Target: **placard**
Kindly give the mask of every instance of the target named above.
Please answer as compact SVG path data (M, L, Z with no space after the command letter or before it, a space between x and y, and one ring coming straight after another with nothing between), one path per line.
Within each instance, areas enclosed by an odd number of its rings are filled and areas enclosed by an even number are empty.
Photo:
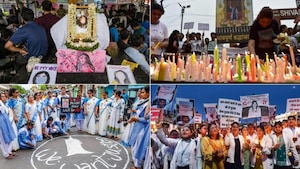
M220 98L218 104L218 115L228 116L239 117L237 118L242 117L242 103L239 101L228 99L226 99Z
M111 84L136 84L136 81L132 72L129 66L113 65L107 65L107 73L110 85Z
M57 54L58 72L65 73L103 73L105 69L106 61L106 54L105 50L96 50L92 52L79 51L75 50L67 49L58 49Z
M262 116L261 119L261 123L264 122L269 123L270 120L269 116Z
M61 98L61 111L64 113L80 113L81 109L81 98Z
M57 65L55 64L41 64L39 63L34 65L31 75L29 79L28 84L55 84L56 80L57 72Z
M300 112L300 98L289 98L291 99L287 99L286 110L286 112Z
M179 101L179 115L184 116L193 116L193 103L188 101Z
M158 86L156 93L152 100L152 105L150 106L154 107L168 109L172 108L171 107L172 102L173 102L177 87L177 85L162 85Z
M163 113L160 111L163 109L157 108L151 108L151 119L150 117L151 121L154 121L161 120L159 121L163 120Z
M204 30L202 31L206 30L209 31L209 24L207 23L198 23L198 30Z
M184 29L193 29L194 25L194 22L186 22L188 23L184 23Z
M240 96L240 99L242 103L243 109L242 114L242 118L249 118L265 116L269 116L269 94L261 94L259 95L254 95L244 96Z
M237 117L223 116L221 116L220 121L220 128L225 128L230 127L230 125L234 122L239 122L239 118Z
M209 123L214 121L217 120L218 120L217 115L217 104L215 103L207 103L203 104L205 112L206 112L206 118Z
M194 123L200 123L198 124L202 123L202 114L196 113L195 112L194 119Z

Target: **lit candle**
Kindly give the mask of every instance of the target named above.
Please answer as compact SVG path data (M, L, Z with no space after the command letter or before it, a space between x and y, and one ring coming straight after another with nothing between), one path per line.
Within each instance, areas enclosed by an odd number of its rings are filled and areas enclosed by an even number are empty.
M168 64L165 62L163 57L162 57L160 62L159 73L158 80L161 81L165 81L166 77L167 79L168 69Z
M237 62L238 67L237 69L238 71L238 81L241 82L242 80L242 63L240 54L238 54L237 59L238 64Z
M176 65L173 61L171 64L171 81L175 81L174 80L176 77Z
M256 81L256 63L255 58L252 53L251 58L251 81L254 82Z
M219 62L219 54L218 49L216 44L214 51L214 67L216 71L215 73L218 74Z
M269 68L269 56L266 52L266 57L265 70L265 76L268 81L269 78L270 71Z
M194 51L193 54L191 56L191 62L193 65L196 61L196 56Z

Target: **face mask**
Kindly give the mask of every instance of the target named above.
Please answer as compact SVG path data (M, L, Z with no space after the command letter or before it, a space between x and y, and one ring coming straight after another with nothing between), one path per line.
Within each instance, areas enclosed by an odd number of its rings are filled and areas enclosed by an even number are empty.
M35 82L37 83L35 84L45 84L47 81L47 76L39 76L37 77Z

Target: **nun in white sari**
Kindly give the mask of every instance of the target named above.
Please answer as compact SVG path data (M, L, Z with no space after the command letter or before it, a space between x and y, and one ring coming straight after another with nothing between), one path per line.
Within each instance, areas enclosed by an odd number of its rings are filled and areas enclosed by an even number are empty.
M98 108L97 104L99 101L99 99L93 96L93 90L91 89L89 90L88 91L88 97L84 99L84 110L85 118L83 126L83 130L92 135L95 135L96 133L96 113Z

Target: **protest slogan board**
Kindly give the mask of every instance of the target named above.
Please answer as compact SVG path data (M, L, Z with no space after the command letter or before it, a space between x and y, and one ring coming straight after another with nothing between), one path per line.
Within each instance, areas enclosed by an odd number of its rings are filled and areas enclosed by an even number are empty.
M80 113L81 109L81 98L61 98L61 111L64 113Z
M242 117L242 103L239 101L228 99L224 99L220 98L218 104L218 115L228 116L241 117Z
M202 123L202 114L196 113L195 112L194 119L194 123Z
M96 50L92 52L86 52L68 49L58 49L56 56L57 56L58 72L69 73L83 73L81 72L88 73L95 73L95 72L99 73L103 73L105 69L106 61L106 51L104 50Z
M286 110L286 112L300 112L300 98L290 98L292 99L287 99Z
M253 22L253 5L252 1L244 0L216 0L216 33L218 38L218 42L225 43L237 42L239 43L248 42L249 38L250 27Z
M216 120L218 120L217 117L217 104L215 103L205 103L204 105L204 109L206 113L206 118L208 122L212 122Z
M220 121L220 128L225 128L230 127L230 125L234 122L239 122L239 118L237 117L223 116L221 116Z
M269 105L269 120L271 121L275 120L276 112L276 105Z
M151 121L163 120L163 113L162 113L160 108L151 108Z
M270 120L269 116L262 116L260 121L262 122L260 123L264 122L268 123Z
M204 30L202 31L207 30L208 32L209 28L209 24L203 23L198 23L198 30Z
M193 103L188 101L179 101L179 115L184 116L193 116Z
M240 100L242 103L243 108L242 113L242 118L251 118L265 116L269 116L269 94L261 94L259 95L254 95L244 96L240 96Z
M55 64L35 64L32 71L31 75L29 79L28 84L55 84L56 80L57 70L57 65Z
M184 29L193 29L194 25L194 22L186 22L188 23L184 23Z

